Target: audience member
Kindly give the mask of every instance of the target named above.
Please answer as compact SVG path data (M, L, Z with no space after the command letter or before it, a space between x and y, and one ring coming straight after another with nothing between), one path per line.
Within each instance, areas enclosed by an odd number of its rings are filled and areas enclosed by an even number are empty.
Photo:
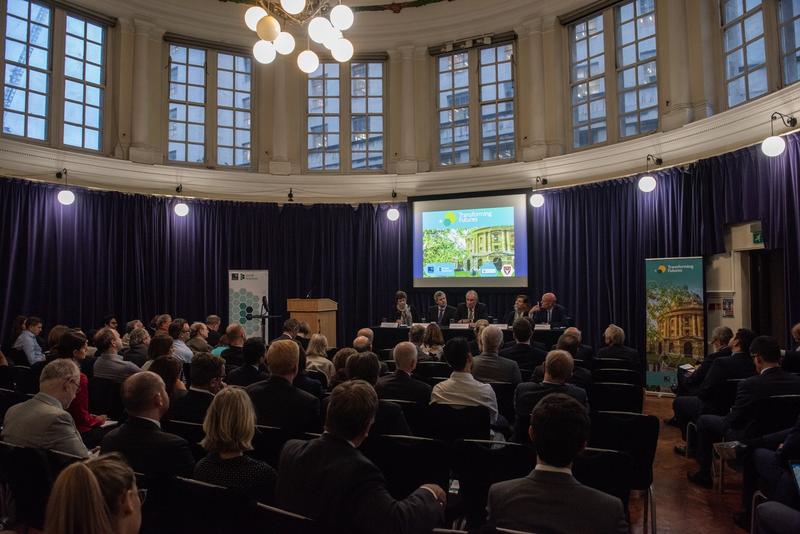
M426 330L424 326L420 324L414 324L409 328L408 341L416 347L418 361L426 361L434 359L423 351L422 346ZM371 343L370 347L369 351L371 351ZM358 351L360 352L367 352L366 351Z
M274 492L277 476L276 471L265 462L246 456L244 452L253 449L252 443L255 433L256 416L250 398L243 388L232 386L224 389L215 396L203 422L204 437L201 444L208 454L195 465L194 478L203 482L220 485L237 490L260 502L271 504L274 500Z
M294 385L300 389L309 393L321 400L324 395L323 385L321 381L316 378L310 376L306 371L306 353L299 344L295 342L297 345L299 350L298 363L299 366L297 375L294 380Z
M547 352L531 344L531 340L533 332L531 322L527 319L522 318L514 320L512 330L515 343L510 347L503 349L499 352L500 356L516 362L521 369L533 370L538 365L542 364L546 356Z
M12 349L14 344L25 328L25 324L27 317L23 315L18 315L13 320L7 336L3 341L3 349L7 350Z
M332 381L330 381L329 386L331 390L341 383L347 381L346 364L350 356L358 353L354 348L346 347L337 351L332 360L335 370L335 375Z
M85 458L89 453L75 425L73 418L66 410L73 400L80 386L80 371L73 359L56 359L45 366L39 378L39 391L33 398L8 408L3 422L2 439L13 445L42 449L50 449Z
M144 371L130 376L122 385L121 391L123 404L130 418L120 426L108 433L103 439L101 446L101 453L118 452L124 456L131 467L137 472L155 476L166 475L191 476L194 468L194 460L187 441L181 437L162 431L160 421L169 409L169 400L163 380L156 374L148 371Z
M521 443L526 443L528 438L528 427L532 410L541 399L552 393L564 393L576 399L583 405L588 408L587 394L585 390L574 385L566 383L573 375L574 363L572 356L565 350L553 350L547 354L544 366L544 380L540 383L527 382L519 384L515 391L514 407L516 415L515 432L515 440Z
M353 348L359 353L367 352L371 352L372 346L372 342L368 337L359 335L354 339L353 344Z
M757 515L758 519L755 527L753 531L759 534L783 534L800 531L800 510L785 505L779 502L770 501L760 504L757 508Z
M481 319L476 321L474 325L473 332L475 337L469 344L470 354L479 354L483 351L482 348L482 333L485 328L490 325L489 321L485 319Z
M586 446L589 437L590 421L585 407L568 395L557 393L543 398L534 408L530 418L529 437L535 444L537 460L535 468L527 477L495 483L489 490L487 509L490 523L497 527L529 532L588 533L606 534L611 533L630 533L625 512L620 499L581 484L572 475L572 462Z
M714 361L718 358L732 355L732 349L729 345L733 335L732 330L726 326L719 326L713 329L711 336L711 344L713 352L705 357L700 364L692 373L685 377L683 384L679 383L680 388L678 392L679 395L693 395L703 382Z
M153 335L157 335L158 333L169 334L169 327L173 320L170 314L161 314L156 317L155 322L155 331Z
M237 338L240 336L244 339L245 335L243 327L237 323L233 323L228 325L224 333L219 340L212 352L212 355L217 356L221 356L222 353L230 347L230 340L233 338Z
M564 307L557 303L556 294L549 292L543 294L539 303L533 306L529 313L533 320L534 324L549 324L553 327L569 326L569 318Z
M591 372L587 369L574 365L574 360L580 346L580 341L576 336L565 333L558 338L556 345L556 349L566 351L573 359L573 369L572 374L567 380L567 382L587 391L592 382L592 377ZM531 382L542 382L545 372L544 365L538 365L535 370L531 378Z
M171 407L175 401L187 395L186 384L180 379L183 372L183 363L173 356L161 356L153 360L148 370L160 376L165 384L165 389L169 398Z
M417 321L417 317L411 306L407 302L407 295L403 290L399 290L395 293L394 300L394 307L390 315L390 320L400 325L410 326Z
M604 341L607 345L597 351L597 358L611 358L624 360L629 363L637 366L641 366L641 358L637 350L624 345L625 339L625 334L623 329L614 324L610 324L606 329L604 333Z
M308 344L306 370L316 370L322 372L326 375L328 382L332 380L335 374L335 370L332 362L327 357L327 337L322 334L313 334Z
M125 332L122 338L123 348L127 350L130 346L130 336L133 331L144 327L143 323L139 319L135 319L127 322L126 325Z
M326 418L325 433L319 438L310 441L290 440L284 447L280 458L277 492L277 506L313 518L326 533L405 533L428 532L442 522L446 493L436 485L423 485L402 501L397 501L390 496L383 473L357 449L369 434L379 403L373 387L361 380L353 380L337 386L332 392Z
M117 331L110 328L102 328L95 336L95 343L97 347L98 356L94 366L93 374L94 378L100 378L109 380L113 382L121 383L129 376L140 371L139 367L130 361L126 361L118 353L122 346L121 339Z
M488 319L488 313L486 305L478 301L478 293L474 290L468 290L465 296L465 302L458 304L456 312L456 318L459 323L465 323L472 324L481 319Z
M396 404L381 400L378 404L377 412L372 428L372 433L376 435L411 435L411 431L404 416L402 409ZM347 375L350 380L363 380L374 387L377 383L380 369L380 364L377 356L372 352L364 352L352 356L348 359L346 367Z
M374 341L374 333L372 329L367 327L359 329L356 335L358 337L362 336L367 338L369 345L366 350L372 351L372 345Z
M118 320L115 314L111 314L104 317L103 322L103 326L100 328L109 328L117 331L118 324Z
M590 365L594 357L594 347L582 343L582 332L578 328L574 327L569 327L564 330L563 334L572 335L578 339L579 347L575 355L574 354L575 359L580 359L588 365Z
M448 305L446 294L440 290L435 292L433 297L436 305L429 307L427 319L432 322L436 322L437 324L449 326L450 323L455 321L457 312L456 307Z
M191 363L194 354L191 348L186 343L190 338L190 327L186 320L181 318L175 318L168 328L168 333L173 339L173 356L185 363Z
M221 323L221 318L216 315L209 315L206 319L205 323L208 328L208 336L207 341L211 346L216 347L220 340L220 335L219 330Z
M416 367L417 361L417 349L411 342L401 342L392 350L397 367L396 371L380 378L375 386L376 391L380 399L389 399L404 400L423 404L430 403L432 389L430 385L413 377L412 373Z
M170 336L162 334L158 334L151 338L148 348L147 357L148 359L142 367L142 370L148 370L153 361L159 357L164 356L173 356L173 340Z
M148 359L148 349L150 344L151 338L146 329L140 327L133 330L127 335L129 348L124 352L123 357L124 361L128 361L133 363L142 368Z
M518 319L528 318L531 307L530 300L528 296L529 295L521 294L516 296L514 306L512 310L505 315L504 323L511 327Z
M311 337L310 325L304 321L299 321L297 335L295 340L300 344L302 349L307 351L309 342Z
M46 360L41 346L37 339L43 328L42 320L40 318L31 316L26 319L24 323L24 328L14 342L13 348L22 351L27 359L28 365L32 365L37 362Z
M244 363L243 348L246 337L245 329L241 325L236 324L229 326L221 341L221 345L227 346L219 355L231 367L240 366Z
M256 412L258 424L283 428L291 433L316 432L320 430L320 402L317 397L296 387L293 383L299 369L299 345L291 340L280 340L272 342L267 351L267 364L270 374L268 379L249 385L246 390L251 398Z
M186 344L194 354L201 352L205 352L212 353L213 348L207 341L209 334L209 330L206 324L201 322L195 322L191 324L190 331L190 338L186 343Z
M191 380L191 385L185 395L175 400L167 414L167 419L198 423L202 423L209 407L214 397L225 385L225 360L213 356L209 353L199 353L193 357L190 368Z
M449 340L445 345L443 353L444 358L453 370L450 378L435 385L432 390L431 403L467 406L486 406L490 413L490 423L496 423L498 415L498 407L495 393L491 386L475 379L471 373L473 360L466 338L458 337Z
M52 327L48 333L47 344L47 352L53 354L56 352L61 336L70 330L68 326L59 324ZM52 362L52 356L48 359ZM47 353L46 358L47 360Z
M422 353L430 360L440 360L444 344L444 338L441 329L437 323L430 323L425 329L421 347Z
M266 346L263 338L259 337L250 337L244 344L242 351L244 361L242 365L232 371L227 378L228 385L235 385L245 387L268 378L267 374L263 372L264 362L266 355Z
M503 332L499 327L492 325L485 328L481 334L483 351L480 355L474 358L472 364L472 374L475 379L484 382L507 382L517 385L521 380L521 374L517 362L499 355L499 350L503 340Z
M77 462L67 466L61 472L54 483L48 499L44 530L48 534L138 534L141 524L141 507L143 503L143 494L137 487L135 474L119 454L109 454L82 462Z

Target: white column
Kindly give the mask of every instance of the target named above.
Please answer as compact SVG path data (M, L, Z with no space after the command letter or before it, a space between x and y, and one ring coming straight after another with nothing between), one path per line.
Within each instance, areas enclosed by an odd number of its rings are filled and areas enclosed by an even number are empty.
M400 157L396 167L397 174L413 174L417 172L415 128L414 72L414 45L405 45L398 48L401 60L400 131L401 138L400 147Z
M532 161L542 159L547 156L545 102L545 74L544 70L542 24L541 18L536 18L526 23L516 30L519 37L517 54L518 76L516 92L519 109L520 127L520 160L525 161Z
M663 104L663 115L661 119L661 126L663 131L673 130L687 124L693 120L693 113L691 100L690 83L689 57L686 4L682 1L672 1L657 3L658 29L667 29L658 37L660 54L666 55L666 60L659 63L667 68L662 68L658 73L659 77L665 76L668 83L660 83L666 94L660 99Z
M291 164L288 157L288 150L287 89L287 58L281 58L272 63L274 80L274 92L272 116L272 158L269 164L270 174L287 175L291 173Z
M130 149L130 161L154 164L162 162L162 152L158 133L159 129L153 118L163 116L157 109L162 99L152 97L161 94L161 78L153 73L160 72L161 60L161 44L164 32L151 23L140 19L135 19L133 78L132 145Z

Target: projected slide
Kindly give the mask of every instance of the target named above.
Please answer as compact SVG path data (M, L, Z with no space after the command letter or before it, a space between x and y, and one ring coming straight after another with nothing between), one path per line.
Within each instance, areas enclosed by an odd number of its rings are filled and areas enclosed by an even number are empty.
M511 205L499 207L482 207L463 210L431 211L422 213L423 243L423 277L466 277L473 278L496 277L511 277L515 274L514 259L514 209Z

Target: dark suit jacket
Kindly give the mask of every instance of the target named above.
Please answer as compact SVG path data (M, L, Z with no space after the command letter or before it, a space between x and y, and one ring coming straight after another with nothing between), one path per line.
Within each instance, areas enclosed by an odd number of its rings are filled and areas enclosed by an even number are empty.
M456 319L457 312L456 307L449 305L445 308L441 322L438 321L438 306L434 305L429 307L427 313L426 319L430 322L436 322L441 325L449 325L451 321Z
M487 509L490 523L497 527L529 532L599 534L630 533L622 503L619 499L579 483L573 476L564 473L533 471L527 477L496 483L489 490Z
M735 353L730 356L718 358L713 362L703 382L699 387L697 394L703 405L701 413L708 414L725 415L729 412L731 399L727 398L725 394L726 381L730 379L742 379L755 375L755 366L749 354L745 353Z
M214 397L211 393L207 393L190 389L185 395L175 400L174 401L165 417L168 420L176 420L202 424L204 420L209 407Z
M413 435L407 422L401 407L397 404L379 399L378 409L375 416L375 420L370 430L370 435ZM326 397L323 401L323 420L326 413L330 397Z
M584 361L585 362L591 362L594 357L595 352L593 347L588 345L581 344L577 352L575 357Z
M130 348L123 353L121 353L124 361L129 361L134 363L141 368L147 360L148 346L141 344Z
M800 351L787 351L786 352L782 360L782 365L783 369L789 372L797 373L800 372Z
M224 359L227 366L240 366L244 364L243 348L231 346L220 353L220 357Z
M398 370L380 378L375 388L379 398L405 400L425 404L430 403L432 389L430 385L413 377L404 371Z
M641 358L638 351L636 349L622 345L609 345L598 350L595 358L611 358L622 359L641 367Z
M474 316L474 321L482 319L488 319L488 313L486 304L478 302L475 307ZM468 318L468 311L466 303L460 303L457 307L455 320L458 321Z
M546 358L547 352L537 347L530 344L524 344L516 343L508 348L501 350L499 354L503 357L516 361L521 369L527 369L532 370L538 365L542 364Z
M568 317L565 308L559 304L554 304L552 311L550 322L551 326L568 326ZM533 313L532 317L535 324L546 323L547 321L547 310L540 309L539 311Z
M213 331L209 329L209 333L206 342L213 347L217 346L221 337L221 334L217 331Z
M389 495L383 474L374 464L348 442L326 433L320 438L308 441L290 440L284 445L279 464L276 497L279 508L307 516L319 523L323 531L338 534L392 534L429 532L441 523L442 509L428 489L418 489L400 502Z
M509 326L512 326L515 320L515 316L516 312L513 309L505 315L504 322L506 324ZM527 318L528 314L528 313L527 312L522 316Z
M256 411L258 424L283 428L293 433L314 432L319 432L321 428L320 409L320 403L318 398L290 384L286 379L272 375L269 379L249 385L246 389L252 400Z
M779 367L767 369L760 374L748 378L739 384L736 399L733 405L724 420L725 430L743 431L746 436L750 435L755 423L756 406L759 401L774 395L785 395L800 394L800 377L794 375L785 371Z
M188 442L179 436L164 432L152 421L136 417L131 417L119 427L111 431L103 438L101 446L101 453L118 452L124 456L133 470L139 472L152 475L175 475L187 477L191 477L194 469L194 460Z
M702 384L710 369L713 363L717 358L730 356L732 352L731 348L727 346L716 352L707 355L693 373L686 378L685 385L690 391L695 390Z
M551 393L563 393L571 396L588 408L588 398L585 390L572 384L560 384L524 382L516 387L514 398L514 408L516 416L514 430L514 441L521 443L529 443L528 428L530 424L530 415L533 409L540 400Z
M246 387L252 384L269 378L269 375L252 365L246 364L234 370L227 376L225 382L230 385L234 385Z
M592 383L592 376L589 370L579 366L575 366L573 370L573 375L568 379L567 383L572 384L584 390L588 390ZM544 366L543 364L536 367L531 377L530 382L541 383L544 378Z

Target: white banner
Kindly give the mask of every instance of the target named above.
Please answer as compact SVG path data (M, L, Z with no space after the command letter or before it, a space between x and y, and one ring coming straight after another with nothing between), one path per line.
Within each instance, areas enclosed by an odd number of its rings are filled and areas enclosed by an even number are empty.
M252 317L261 315L263 299L268 298L268 270L229 270L229 324L237 323L243 326L248 337L261 335L261 319Z

